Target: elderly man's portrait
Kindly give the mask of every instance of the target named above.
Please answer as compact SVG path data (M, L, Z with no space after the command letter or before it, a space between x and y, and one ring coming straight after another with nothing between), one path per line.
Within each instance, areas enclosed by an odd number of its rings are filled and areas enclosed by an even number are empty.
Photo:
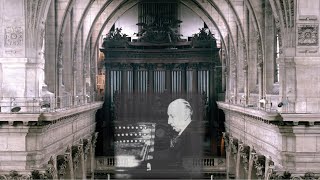
M200 166L195 167L193 163L202 158L204 153L204 144L203 111L205 107L202 100L201 95L195 95L191 98L186 95L158 94L154 94L147 96L138 95L132 96L126 96L118 94L115 99L114 144L114 155L119 162L130 162L127 164L117 164L117 171L122 172L117 174L117 178L129 178L126 175L130 174L130 178L142 179L147 178L179 178L186 179L200 176Z
M168 170L172 172L170 176L188 177L199 176L199 171L195 169L191 169L188 159L201 158L202 154L202 142L203 140L201 134L202 133L198 121L192 119L193 111L192 107L189 102L184 99L179 98L172 101L168 106L167 111L168 119L167 123L168 123L167 129L161 129L164 127L156 128L155 146L154 157L152 161L151 166L155 172L161 172L161 170L168 171ZM162 133L157 134L157 131L165 131L168 133ZM160 141L162 140L167 140L167 144ZM165 174L159 174L156 176L165 176Z

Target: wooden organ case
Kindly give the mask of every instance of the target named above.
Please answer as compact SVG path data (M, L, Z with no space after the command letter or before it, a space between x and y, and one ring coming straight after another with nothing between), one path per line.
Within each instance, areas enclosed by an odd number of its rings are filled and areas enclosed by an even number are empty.
M190 102L194 109L198 109L194 119L205 122L206 129L210 132L215 124L214 114L215 102L217 98L217 90L221 89L221 72L217 72L215 66L221 66L219 56L219 48L217 48L215 39L211 38L203 40L194 38L190 40L180 40L172 34L158 30L155 32L151 32L142 34L140 40L131 41L121 36L120 30L116 29L119 36L116 38L108 38L104 39L103 45L99 50L104 53L105 61L105 99L104 107L106 111L103 119L113 125L115 151L120 152L125 152L126 150L118 150L117 147L131 149L131 152L135 152L140 149L139 157L144 160L152 157L157 124L166 125L168 120L167 109L169 103L176 98L183 98ZM156 17L151 21L156 30L159 24L163 24L168 19L157 19L160 17ZM144 13L147 13L147 5L140 5ZM170 4L168 9L174 9L175 4ZM139 21L144 23L147 19L140 18ZM147 148L150 153L142 155ZM210 133L206 136L214 136ZM148 141L148 147L144 146ZM212 155L216 155L215 150Z

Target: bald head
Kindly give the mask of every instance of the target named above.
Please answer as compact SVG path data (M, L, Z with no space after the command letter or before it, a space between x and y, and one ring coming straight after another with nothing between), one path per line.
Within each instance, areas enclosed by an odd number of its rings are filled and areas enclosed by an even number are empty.
M179 132L183 130L191 121L192 109L190 105L186 100L182 99L176 99L169 104L168 109L168 124L172 126L175 131Z

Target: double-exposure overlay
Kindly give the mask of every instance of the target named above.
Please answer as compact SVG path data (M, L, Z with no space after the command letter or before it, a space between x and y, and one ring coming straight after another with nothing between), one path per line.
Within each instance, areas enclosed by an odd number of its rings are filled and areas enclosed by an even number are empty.
M198 179L320 179L320 59L319 40L320 0L0 0L0 180L45 179Z

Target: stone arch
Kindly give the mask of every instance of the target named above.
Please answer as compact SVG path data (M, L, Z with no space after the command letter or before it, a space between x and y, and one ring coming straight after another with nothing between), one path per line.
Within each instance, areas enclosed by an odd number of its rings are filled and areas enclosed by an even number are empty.
M93 22L91 26L85 42L85 51L90 50L91 52L95 52L99 37L103 30L107 22L111 21L111 25L115 23L117 19L116 17L121 15L133 6L138 2L137 0L131 1L124 0L122 1L117 1L115 2L119 2L115 5L111 3L115 1L111 1L107 6L103 6L98 13ZM96 28L97 24L97 22L99 18L104 18L105 20L101 28ZM93 36L94 30L95 28L99 30L98 34L94 34L96 36ZM91 46L92 48L90 49L90 38L93 38ZM88 58L91 59L94 57L95 53L93 53L91 57ZM107 7L111 6L111 9L108 11ZM87 52L85 52L85 54L90 54ZM110 13L105 13L105 11L109 12Z
M262 61L263 62L265 62L264 57L264 49L263 40L262 36L260 23L258 21L256 14L252 5L251 0L248 0L246 4L249 11L250 12L251 12L253 19L254 23L253 25L255 29L256 29L258 33L257 32L258 38L259 38L261 42L260 43L260 47L258 47L256 48L261 48L262 54L261 53ZM259 46L259 44L257 45Z

